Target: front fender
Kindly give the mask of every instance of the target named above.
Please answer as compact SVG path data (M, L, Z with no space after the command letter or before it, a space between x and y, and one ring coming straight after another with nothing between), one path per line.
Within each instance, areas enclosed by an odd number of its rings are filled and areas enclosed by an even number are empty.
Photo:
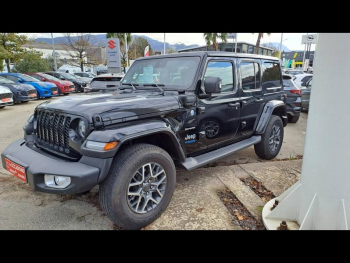
M100 131L95 131L90 134L81 147L81 154L93 157L105 158L109 158L114 156L122 145L128 141L139 138L149 135L162 133L167 135L170 139L169 143L173 144L178 156L180 160L185 160L185 155L181 146L180 142L175 133L172 129L169 123L161 120L152 120L145 122L140 122L127 125L123 127L108 130ZM110 151L106 152L101 152L94 150L87 149L85 146L88 140L92 141L105 142L118 141L118 146L114 149Z
M280 116L283 122L284 127L287 125L288 121L287 116L287 112L286 107L283 101L277 100L273 100L266 103L262 112L258 123L255 130L255 134L264 134L265 131L271 117L271 115L276 115Z

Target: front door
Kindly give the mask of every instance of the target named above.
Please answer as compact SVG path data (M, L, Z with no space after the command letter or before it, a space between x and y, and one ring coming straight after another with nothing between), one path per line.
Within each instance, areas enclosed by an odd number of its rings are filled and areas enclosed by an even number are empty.
M201 150L215 147L228 142L234 140L236 134L239 126L240 116L240 112L239 93L237 89L235 58L208 58L204 76L202 83L201 91L204 91L204 81L206 77L219 77L222 81L222 93L212 94L210 98L202 99L198 99L197 110L197 125L198 137L195 149L189 144L185 145L187 152L191 152L195 150ZM191 134L188 134L188 139L191 140Z
M240 76L241 84L240 92L241 104L241 124L240 128L239 137L248 137L253 133L254 129L254 125L257 119L259 111L262 106L264 102L264 97L263 91L261 85L261 65L259 59L239 59L238 63L239 67Z

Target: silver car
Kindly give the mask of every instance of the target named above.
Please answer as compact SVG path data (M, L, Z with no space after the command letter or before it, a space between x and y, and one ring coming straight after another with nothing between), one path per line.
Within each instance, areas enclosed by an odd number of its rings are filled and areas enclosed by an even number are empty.
M0 108L2 108L6 106L7 105L13 105L13 95L11 91L11 90L4 86L0 86Z
M110 91L117 90L120 85L120 83L125 74L121 73L107 73L109 74L105 74L99 75L92 79L90 85L83 90L86 92L107 91Z

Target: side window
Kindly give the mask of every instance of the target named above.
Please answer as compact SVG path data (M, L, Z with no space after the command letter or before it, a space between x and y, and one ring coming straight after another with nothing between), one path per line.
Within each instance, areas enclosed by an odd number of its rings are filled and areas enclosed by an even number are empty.
M218 77L221 79L222 83L222 92L228 92L233 91L234 87L234 85L233 64L231 62L225 61L210 61L207 66L206 72L204 78L209 77Z
M33 77L39 80L43 79L42 78L41 76L35 75L31 75L31 77Z
M17 77L10 75L6 75L7 78L15 82L18 82L18 77Z
M280 68L278 63L270 62L264 62L263 65L263 74L262 79L263 77L262 87L265 88L280 88L282 87L281 76Z
M258 63L254 62L242 62L240 68L241 68L242 86L243 91L247 91L252 90L259 89L260 79L260 68Z
M60 77L60 74L54 73L53 76L60 79L61 75Z
M306 83L311 77L312 76L307 76L303 78L301 82L305 84L306 84Z

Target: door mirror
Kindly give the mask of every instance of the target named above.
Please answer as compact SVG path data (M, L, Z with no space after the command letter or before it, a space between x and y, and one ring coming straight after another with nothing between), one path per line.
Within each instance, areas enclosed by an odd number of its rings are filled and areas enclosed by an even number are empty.
M43 81L43 82L47 80L44 78L42 78L41 81Z
M19 83L23 83L23 80L19 78L18 77L18 81Z
M205 92L208 94L217 93L221 93L221 78L217 77L206 77L204 81Z
M67 80L63 77L60 77L61 80Z

